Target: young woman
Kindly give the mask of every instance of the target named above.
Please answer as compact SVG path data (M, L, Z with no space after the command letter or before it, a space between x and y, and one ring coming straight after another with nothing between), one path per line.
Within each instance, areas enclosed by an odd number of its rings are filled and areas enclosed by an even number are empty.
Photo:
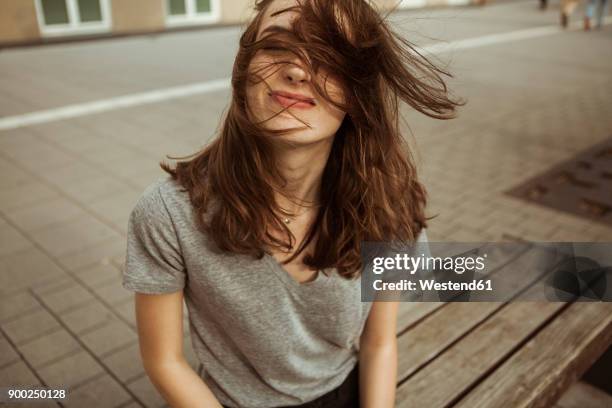
M172 407L393 407L395 397L397 362L396 330L397 302L360 302L361 241L424 241L426 192L419 182L411 156L400 133L398 107L400 99L424 114L443 119L452 117L459 102L450 99L439 69L388 28L383 18L364 0L261 0L256 3L256 15L242 36L232 76L233 97L219 135L202 151L172 167L162 162L162 166L170 175L147 187L130 215L124 286L134 292L141 353L147 376ZM183 356L183 299L188 309L191 341L200 364L196 373Z

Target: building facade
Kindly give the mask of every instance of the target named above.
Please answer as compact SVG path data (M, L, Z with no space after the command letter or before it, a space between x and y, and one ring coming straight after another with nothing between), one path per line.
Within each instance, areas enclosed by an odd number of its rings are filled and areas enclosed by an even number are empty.
M250 17L254 0L0 0L0 46L39 43L68 38L87 38L105 36L157 32L179 28L209 25L241 23ZM413 8L433 5L466 4L472 0L401 0L401 8ZM375 0L379 7L386 8L394 5L400 0Z

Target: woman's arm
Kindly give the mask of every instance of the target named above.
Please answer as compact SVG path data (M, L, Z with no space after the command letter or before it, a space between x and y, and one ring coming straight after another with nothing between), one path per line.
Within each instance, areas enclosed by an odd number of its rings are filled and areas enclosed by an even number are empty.
M384 302L380 301L373 303L360 340L359 361L360 403L361 408L394 408L396 390L398 361L396 329L399 302Z
M136 293L135 298L137 323L141 355L145 371L154 385L170 406L174 408L193 407L204 407L221 408L221 405L205 383L190 366L184 357L183 350L183 292L179 291L174 293L154 295Z

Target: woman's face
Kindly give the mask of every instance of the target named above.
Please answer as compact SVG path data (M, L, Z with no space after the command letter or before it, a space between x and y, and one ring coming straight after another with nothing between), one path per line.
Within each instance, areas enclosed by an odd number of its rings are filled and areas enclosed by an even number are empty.
M256 71L264 80L257 79L256 83L247 84L247 100L251 119L272 130L278 130L298 127L304 128L277 136L293 143L309 144L332 138L340 126L346 113L338 109L328 102L320 95L316 94L312 83L317 80L335 102L344 102L344 96L338 83L327 73L322 72L314 79L297 56L287 51L269 50L261 50L253 58L250 64L250 72ZM285 11L276 15L275 13L296 5L297 0L274 0L266 10L257 35L257 40L266 35L266 30L273 26L278 26L290 30L292 22L299 14L295 11ZM291 62L275 65L271 64L279 61ZM277 114L289 105L293 105L284 112ZM311 127L307 129L302 121Z

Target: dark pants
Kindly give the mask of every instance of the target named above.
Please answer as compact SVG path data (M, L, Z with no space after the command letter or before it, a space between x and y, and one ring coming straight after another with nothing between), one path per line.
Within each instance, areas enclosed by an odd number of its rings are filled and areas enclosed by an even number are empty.
M281 408L359 408L359 386L358 363L342 384L335 389L312 401L305 403L305 404Z

